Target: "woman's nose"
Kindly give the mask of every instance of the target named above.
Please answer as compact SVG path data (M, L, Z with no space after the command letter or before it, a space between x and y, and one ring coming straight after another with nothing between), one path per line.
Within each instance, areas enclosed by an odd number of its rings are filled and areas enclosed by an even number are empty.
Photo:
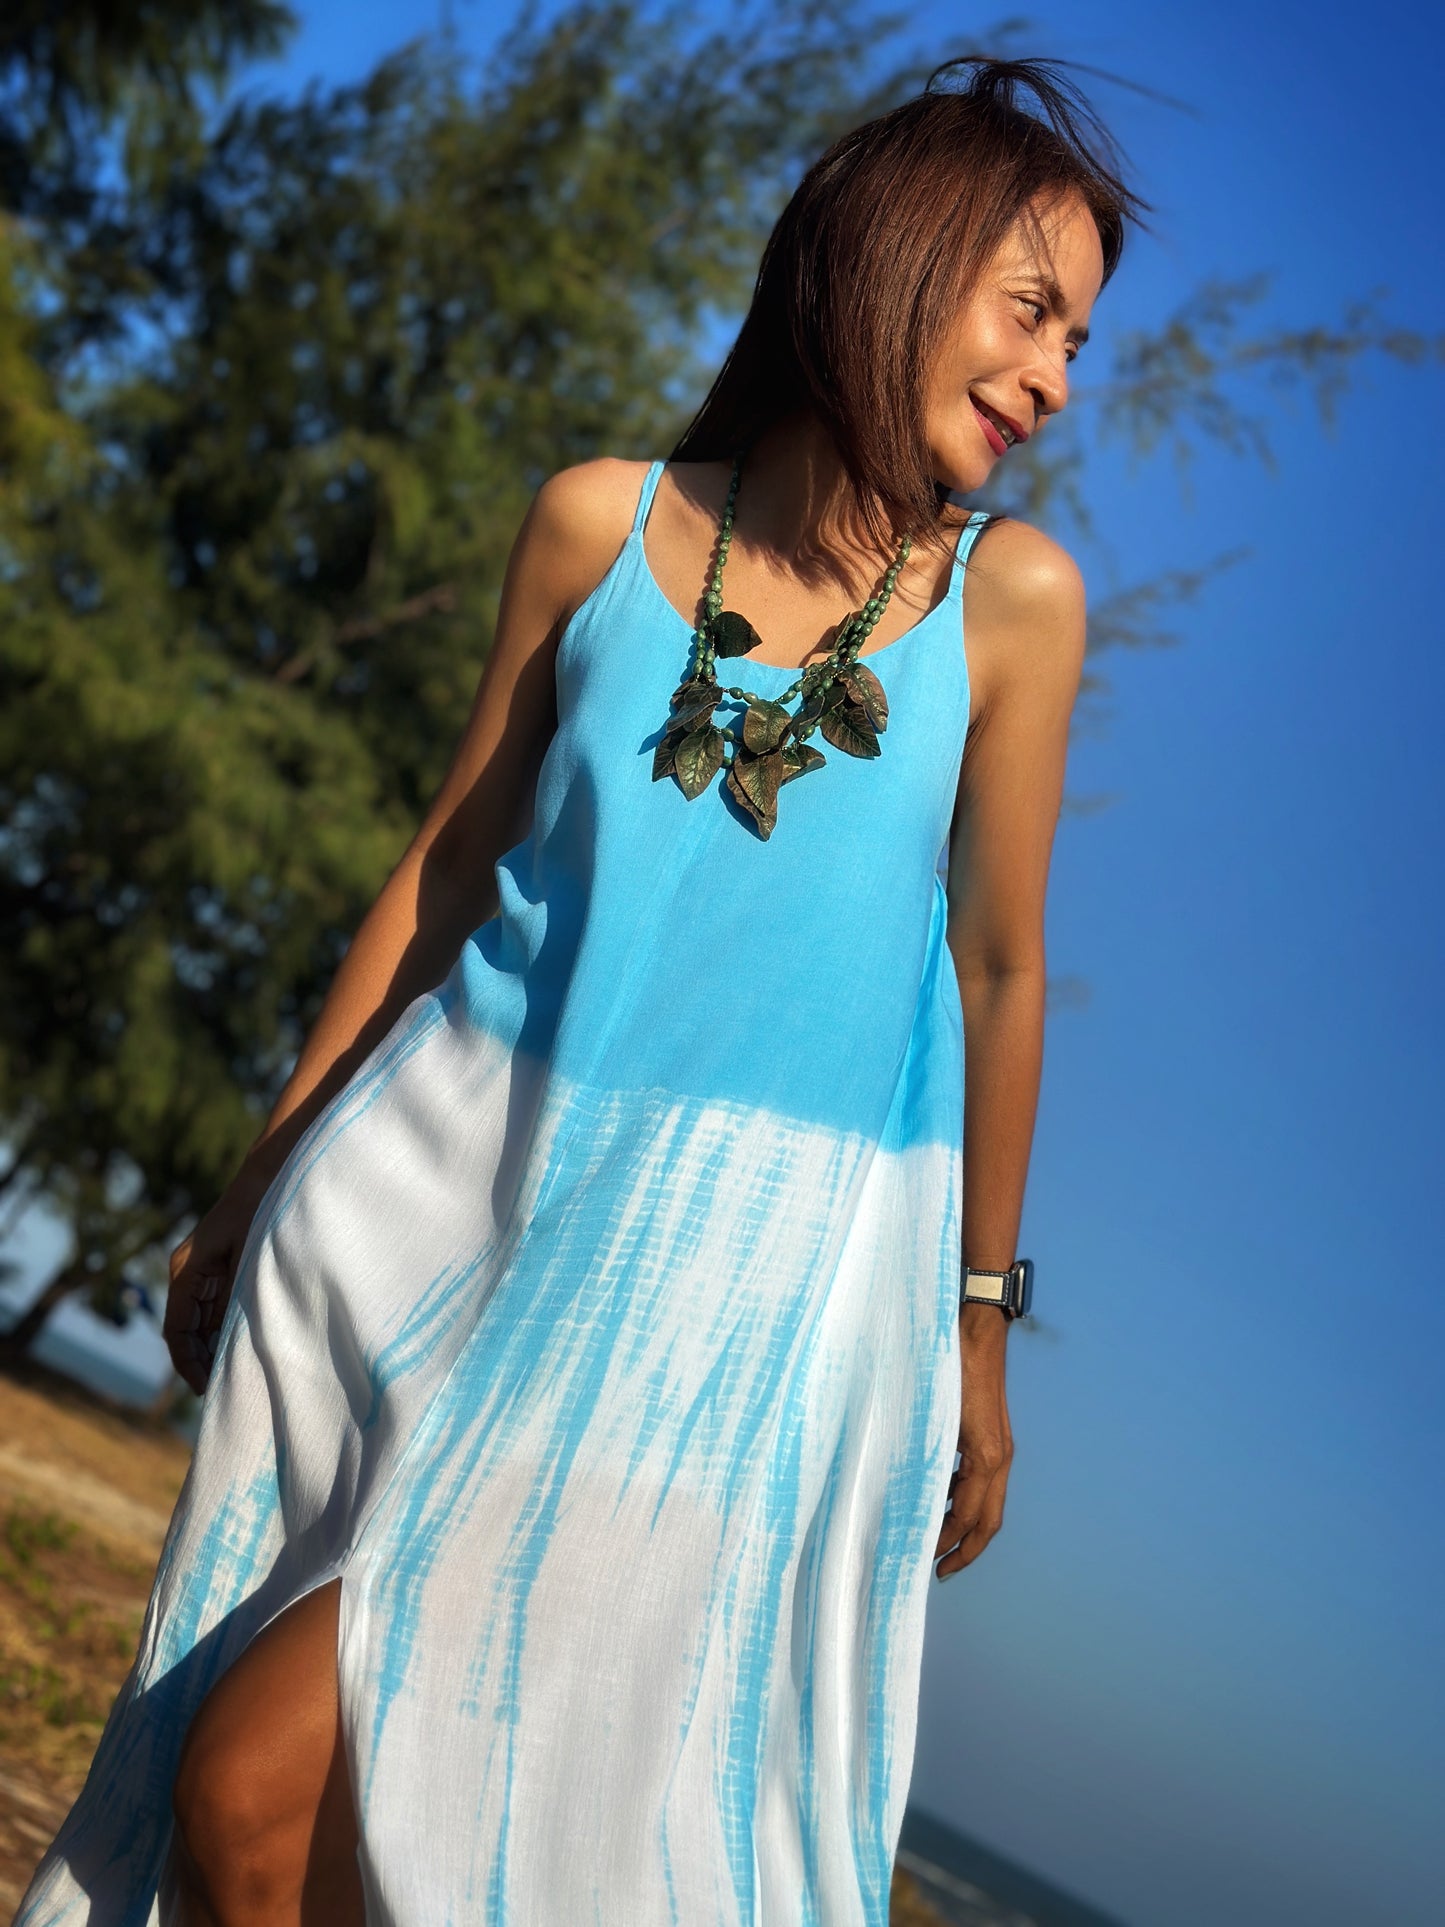
M1025 380L1034 400L1036 416L1040 420L1046 415L1058 413L1067 405L1069 388L1066 363L1062 357L1058 360L1050 359L1041 353L1026 373Z

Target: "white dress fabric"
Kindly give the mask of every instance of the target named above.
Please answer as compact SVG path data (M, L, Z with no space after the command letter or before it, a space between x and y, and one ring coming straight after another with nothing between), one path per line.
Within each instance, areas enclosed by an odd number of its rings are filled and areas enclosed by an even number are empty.
M963 566L985 516L969 517L944 600L896 641L867 655L891 705L878 759L825 751L827 766L786 784L766 842L716 781L696 800L650 772L671 692L690 667L690 631L650 574L643 534L661 464L651 465L623 551L561 637L556 666L558 728L541 768L532 830L496 862L501 908L467 940L443 984L416 1000L300 1141L257 1212L227 1310L192 1463L165 1541L135 1664L112 1711L83 1790L33 1878L15 1927L168 1927L174 1919L170 1794L186 1724L207 1690L278 1611L340 1573L338 1674L369 1927L882 1927L912 1763L927 1583L954 1460L957 1421L964 1044L957 981L944 936L946 842L970 708L961 611ZM719 677L777 697L796 672L730 658Z

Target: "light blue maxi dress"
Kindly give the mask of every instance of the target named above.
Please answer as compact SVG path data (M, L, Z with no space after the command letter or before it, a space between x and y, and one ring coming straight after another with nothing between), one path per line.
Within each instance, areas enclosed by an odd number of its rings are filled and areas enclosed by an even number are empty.
M83 1791L35 1874L16 1927L167 1927L174 1917L169 1795L187 1722L207 1690L275 1614L323 1580L342 1574L338 1667L369 1927L882 1927L913 1757L925 1602L957 1437L963 1060L961 1004L944 928L946 844L969 713L961 579L982 513L964 525L946 597L903 636L868 655L891 704L879 759L824 750L828 765L786 784L766 842L716 780L694 801L650 771L670 693L690 667L690 627L661 594L643 545L660 463L652 464L622 553L564 631L555 660L559 725L540 769L532 830L496 862L501 908L469 938L442 986L416 1000L305 1134L261 1204L239 1266L190 1469L166 1538L134 1665L111 1713ZM795 671L731 658L719 678L778 696Z

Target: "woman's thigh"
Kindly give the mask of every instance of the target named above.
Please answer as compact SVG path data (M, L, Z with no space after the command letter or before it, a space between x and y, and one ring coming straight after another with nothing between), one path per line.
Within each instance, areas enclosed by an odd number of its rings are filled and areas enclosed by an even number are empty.
M357 1866L354 1808L340 1726L336 1654L341 1580L335 1578L304 1595L270 1622L206 1695L183 1741L173 1800L181 1839L181 1876L204 1889L201 1896L223 1920L303 1923L303 1927L361 1927L363 1910Z

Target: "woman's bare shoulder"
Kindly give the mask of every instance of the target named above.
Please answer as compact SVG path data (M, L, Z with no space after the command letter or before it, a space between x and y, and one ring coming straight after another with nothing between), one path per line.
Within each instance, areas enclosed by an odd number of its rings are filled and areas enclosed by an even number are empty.
M973 588L981 614L990 619L1012 615L1045 615L1049 612L1071 614L1083 601L1083 576L1067 549L1030 522L1016 522L1010 514L991 523L976 541L964 588Z
M544 571L556 594L559 611L565 614L578 607L612 565L628 536L648 463L601 456L555 472L537 491L523 526L520 542L528 569Z
M574 539L621 539L629 530L649 463L612 457L598 457L557 471L538 489L535 510L548 529Z
M964 626L976 716L1012 688L1042 685L1076 689L1085 639L1086 599L1082 573L1070 552L1037 526L1005 516L980 534L968 563L964 584Z

